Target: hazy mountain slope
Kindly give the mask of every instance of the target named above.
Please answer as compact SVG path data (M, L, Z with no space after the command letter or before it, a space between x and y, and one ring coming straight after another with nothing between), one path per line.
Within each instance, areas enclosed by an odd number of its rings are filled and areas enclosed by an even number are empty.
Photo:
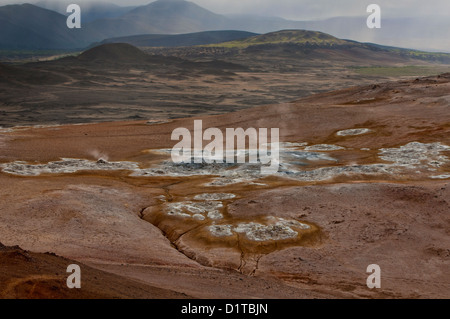
M77 1L76 3L80 5L81 10L82 14L82 23L88 23L94 21L98 19L110 18L114 18L119 17L132 10L136 8L135 6L129 6L123 7L112 3L97 1L99 2L95 2ZM36 6L57 12L64 15L68 14L66 11L68 5L74 3L74 1L66 0L43 0L35 3Z
M305 29L308 24L307 22L286 20L286 19L275 17L265 17L249 15L227 15L227 18L230 19L230 23L234 26L235 29L244 30L257 33L266 33L286 29Z
M370 29L366 27L366 16L361 17L338 17L325 20L306 23L305 28L330 33L340 38L345 38L363 42L370 42L400 47L414 48L423 50L444 51L450 52L450 41L448 41L448 30L450 30L450 19L447 17L436 16L430 17L390 18L383 18L382 21L381 29Z
M160 0L145 6L139 7L119 18L111 19L102 19L95 21L88 26L89 29L94 29L106 38L143 34L169 34L186 33L215 30L229 29L228 18L211 12L193 3L179 0Z
M82 30L68 29L66 25L66 17L56 12L28 4L21 5L11 5L0 7L0 48L5 49L60 49L81 48L89 44L94 39Z
M150 34L125 37L112 38L102 41L102 43L126 43L140 47L175 47L199 45L217 44L219 43L243 39L255 36L258 34L242 31L204 31L206 32L201 32L177 35Z
M362 42L373 42L388 45L420 49L425 50L450 51L450 43L448 40L448 31L450 28L450 19L444 16L397 18L389 18L382 16L382 25L381 29L371 29L367 28L366 23L367 16L351 17L335 17L327 19L315 21L294 21L278 18L260 17L248 15L227 16L231 19L235 29L244 30L259 33L266 33L284 29L300 29L320 31L328 33L339 38L351 39Z

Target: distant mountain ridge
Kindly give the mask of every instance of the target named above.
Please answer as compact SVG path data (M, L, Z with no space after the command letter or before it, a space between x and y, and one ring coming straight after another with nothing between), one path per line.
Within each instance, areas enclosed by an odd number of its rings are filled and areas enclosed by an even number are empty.
M173 34L220 30L225 30L229 29L230 23L229 19L224 16L209 11L191 2L180 0L158 0L147 5L139 7L116 19L102 19L95 21L87 27L93 28L100 33L106 38L144 34Z
M98 43L106 39L141 35L182 34L208 31L239 30L261 34L280 30L293 29L314 30L331 34L335 37L402 47L436 50L442 48L450 53L450 44L447 33L450 28L450 19L435 17L431 19L419 18L383 19L382 29L374 30L366 28L365 17L337 17L319 21L292 21L279 18L271 18L251 16L226 16L214 13L192 2L181 0L159 0L143 6L135 7L120 7L113 5L93 2L89 6L82 4L82 30L69 30L66 26L66 16L61 7L49 4L49 0L41 0L40 4L45 7L60 11L60 13L29 4L19 5L11 5L0 7L0 49L18 50L39 49L82 49L94 43Z
M366 55L370 52L377 52L387 54L391 54L393 58L406 59L412 59L450 64L450 53L435 53L380 45L372 43L362 43L357 41L340 39L329 34L317 31L297 30L283 30L272 32L243 39L216 44L207 45L210 47L218 47L231 49L268 50L275 48L280 49L288 47L292 50L325 49L338 49L350 56L350 52L345 49L358 50L364 50Z
M325 61L346 62L353 62L357 60L363 63L404 63L412 60L419 61L438 62L450 65L450 54L440 53L432 53L366 43L349 40L343 40L322 32L301 30L284 30L260 35L246 34L247 37L235 40L218 43L199 45L166 47L162 48L143 46L139 49L131 44L118 42L106 43L94 47L81 54L77 59L84 62L101 61L115 63L119 61L123 63L142 63L152 61L158 56L163 56L171 58L184 58L188 55L195 60L196 52L203 56L209 50L211 59L221 59L220 54L227 56L233 55L237 56L258 54L258 56L269 55L289 58L300 57L304 59L321 59ZM172 44L176 43L175 39L186 41L212 35L230 36L226 33L214 31L181 35L153 35L156 39L167 41ZM145 35L143 39L152 38L152 35ZM219 48L219 57L213 52ZM145 54L148 49L151 55Z
M83 1L76 1L76 3L80 5L82 9L82 19L83 23L89 23L98 19L110 18L114 18L119 17L136 8L136 6L123 7L115 4L101 1L97 2L85 2L86 0ZM57 12L64 15L68 15L66 10L68 5L74 3L74 0L41 0L33 4L39 7Z
M225 42L250 38L258 35L259 34L243 31L203 31L205 32L200 32L176 35L152 34L113 38L107 39L101 42L101 44L108 43L126 43L140 47L176 47L187 46L202 45L217 44Z
M271 32L266 34L258 35L244 39L240 39L222 43L216 45L212 44L212 46L235 47L243 48L252 46L274 44L295 44L314 45L328 47L339 45L345 45L349 44L349 41L339 39L326 33L316 31L298 30L280 30L282 31Z

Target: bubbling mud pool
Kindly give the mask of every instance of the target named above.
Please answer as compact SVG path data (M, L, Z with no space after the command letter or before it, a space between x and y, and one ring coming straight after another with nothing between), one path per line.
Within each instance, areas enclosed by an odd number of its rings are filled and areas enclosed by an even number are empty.
M254 273L261 256L292 246L313 246L320 243L322 236L319 226L284 215L272 216L263 211L249 212L248 216L234 216L228 212L228 205L239 198L242 194L215 191L208 193L202 193L181 197L161 195L159 203L141 210L141 218L159 228L177 250L200 263L209 266L231 268L247 273ZM401 180L402 176L416 176L434 179L443 179L450 178L450 174L447 170L449 159L446 153L450 151L450 147L440 143L428 143L412 142L401 146L376 150L364 149L352 150L339 145L325 144L309 145L305 143L280 143L280 170L273 176L294 181L307 182L325 181L341 176L389 176L395 180ZM61 160L44 163L31 163L20 161L0 164L1 171L8 174L33 177L45 174L69 174L84 171L121 171L128 172L129 176L138 179L167 177L189 181L186 177L204 176L209 178L201 186L217 190L222 187L240 183L250 189L254 185L265 185L259 164L198 163L177 164L164 159L154 165L129 161L115 161L62 158ZM376 163L360 164L339 161L341 152L368 153L379 158ZM153 153L170 155L170 149L141 151L143 155Z
M75 173L79 171L103 171L126 170L137 170L139 167L138 163L130 162L110 162L100 159L97 161L93 161L82 159L63 158L59 161L56 161L45 164L32 164L22 161L18 161L1 165L3 172L15 175L28 176L38 176L42 174L66 174Z
M308 225L294 220L289 220L267 216L263 216L264 224L251 222L228 224L224 224L223 219L231 219L224 217L223 211L225 204L223 201L234 199L237 195L228 193L205 193L194 196L193 200L177 202L166 202L162 199L164 203L162 209L155 209L153 207L149 213L162 213L172 217L177 217L181 219L190 219L198 221L207 221L212 222L212 225L207 227L212 236L219 237L228 237L238 233L245 234L249 240L258 241L281 240L297 237L298 233L293 229L299 229L303 230L312 228ZM222 222L216 225L217 220Z
M304 143L280 143L280 164L279 169L275 176L306 182L325 181L344 175L389 175L394 178L404 173L420 175L434 173L428 178L445 178L449 172L441 171L439 175L435 173L449 162L449 158L442 153L450 151L450 147L440 143L428 143L412 142L397 148L384 148L379 150L378 157L381 163L367 164L340 164L333 154L344 150L342 146L323 144L308 146ZM67 174L82 171L112 171L117 170L131 171L130 175L134 177L165 177L216 176L213 181L204 186L223 186L240 183L255 184L256 180L262 178L260 164L198 163L175 163L169 160L165 160L148 168L142 168L140 163L123 161L119 162L107 161L101 159L94 161L79 159L62 158L61 160L42 164L33 164L21 161L10 162L0 165L2 172L15 175L28 176L38 176L42 174ZM142 153L170 154L170 150L164 149L162 150L146 150Z
M204 193L189 196L183 200L175 201L170 201L164 196L160 198L160 204L146 208L142 213L142 218L160 229L170 241L179 251L204 265L238 269L240 264L245 260L251 265L254 256L261 256L291 246L310 245L317 242L310 239L320 237L320 230L316 225L291 218L284 218L267 215L262 212L256 212L256 215L236 217L229 214L227 210L228 204L239 197L231 193ZM221 252L225 249L230 252L231 256L235 256L234 266L230 266L229 262L217 261L216 250Z
M210 225L208 228L212 235L218 237L228 237L233 236L234 233L244 234L250 240L258 242L268 241L275 240L273 241L295 238L300 234L295 229L305 230L312 228L308 225L294 220L287 220L283 218L267 216L265 218L267 224L256 223L254 222L240 223L236 225L223 224L219 225Z

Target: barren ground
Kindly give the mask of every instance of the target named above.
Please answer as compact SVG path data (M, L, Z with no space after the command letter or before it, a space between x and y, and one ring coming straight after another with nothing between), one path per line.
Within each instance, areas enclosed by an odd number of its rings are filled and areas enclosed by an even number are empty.
M170 137L173 129L179 127L193 128L193 119L176 119L160 124L138 121L44 127L3 129L0 133L0 186L0 242L7 246L18 245L31 253L2 247L2 265L8 270L0 278L2 297L81 297L63 289L65 268L74 261L88 265L82 270L90 287L82 297L109 297L286 298L450 298L450 239L450 188L448 180L450 173L450 75L364 86L310 96L293 102L259 107L228 114L202 117L204 127L280 128L282 147L282 170L273 176L263 177L250 170L202 167L198 168L174 167L160 150L174 147ZM382 288L370 290L366 285L366 267L376 263L382 268ZM111 283L107 290L99 291L93 276L100 276ZM27 255L46 266L36 268ZM51 252L70 260L41 254Z

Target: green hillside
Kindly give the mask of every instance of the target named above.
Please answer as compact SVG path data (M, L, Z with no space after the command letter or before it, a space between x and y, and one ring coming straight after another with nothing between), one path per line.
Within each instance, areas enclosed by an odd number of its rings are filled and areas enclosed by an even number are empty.
M307 45L330 46L350 44L348 41L342 40L322 32L301 30L282 30L284 31L273 32L244 39L226 42L223 43L210 45L216 47L239 48L245 48L258 45L279 44L303 44Z
M107 39L101 42L101 44L108 43L128 43L135 46L142 47L176 47L200 45L206 45L226 42L240 40L255 36L258 34L242 31L225 30L223 31L209 31L185 34L168 35L160 34L139 35L126 37L120 37Z
M347 50L351 49L355 50L364 50L359 52L359 56L364 52L383 53L388 54L394 57L402 59L412 59L432 62L436 62L450 64L450 54L446 53L426 52L415 50L386 46L370 43L362 43L351 40L343 40L322 32L317 31L297 30L284 30L255 36L244 39L225 42L217 44L206 45L201 47L215 47L229 49L245 50L254 47L266 48L269 49L286 45L294 45L312 49L316 48L341 49Z

